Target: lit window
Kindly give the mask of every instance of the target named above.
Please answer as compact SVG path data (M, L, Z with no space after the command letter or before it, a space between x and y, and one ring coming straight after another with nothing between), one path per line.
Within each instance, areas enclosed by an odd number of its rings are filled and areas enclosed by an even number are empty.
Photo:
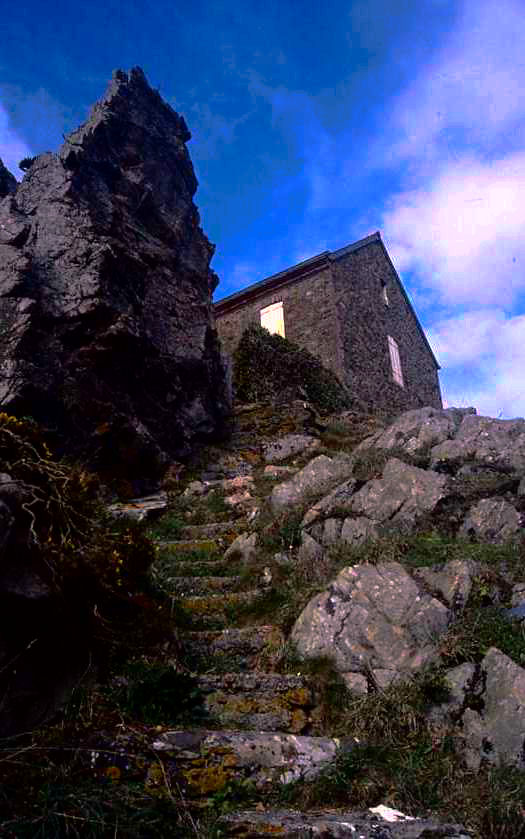
M400 386L404 387L403 377L398 346L394 338L388 335L388 342L392 371L394 379Z
M260 316L261 326L269 330L269 332L278 334L285 338L283 303L282 301L263 308L260 312Z
M387 286L385 282L383 282L382 285L382 292L383 298L385 305L389 305L388 293Z

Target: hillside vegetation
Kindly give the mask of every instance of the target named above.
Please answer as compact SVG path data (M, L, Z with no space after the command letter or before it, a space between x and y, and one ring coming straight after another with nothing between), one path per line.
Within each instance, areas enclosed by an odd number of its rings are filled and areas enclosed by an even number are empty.
M140 539L156 550L148 577L131 575L132 555L119 554L120 585L109 542L100 581L112 579L111 597L124 611L111 611L103 597L85 600L109 642L116 628L129 634L99 666L80 678L64 709L42 727L3 743L1 801L4 835L16 837L261 837L346 836L340 825L352 818L364 837L379 835L369 809L386 804L422 821L420 833L391 832L388 836L469 837L476 839L519 839L525 836L525 775L516 766L498 767L484 760L477 769L465 764L451 725L433 726L428 711L451 700L447 674L452 667L478 667L494 646L520 667L525 663L525 641L521 624L504 619L502 612L523 575L523 541L510 539L493 544L458 534L467 499L479 498L479 490L515 500L518 480L503 470L489 478L458 478L454 498L422 518L416 528L352 546L339 540L319 553L305 535L305 516L327 497L326 487L277 510L283 487L316 463L332 468L340 463L359 476L349 498L341 494L310 527L320 540L320 521L347 521L351 499L384 473L385 452L364 444L389 428L377 418L346 412L320 414L320 427L313 430L302 400L278 408L270 401L237 406L235 427L230 441L204 449L190 460L170 490L169 507L162 517L142 527ZM380 568L385 561L406 570L441 569L454 560L473 564L469 598L439 640L440 659L408 680L381 686L369 672L367 694L353 691L330 656L304 658L291 641L291 631L305 608L345 567ZM303 437L304 448L272 462L271 445ZM303 777L293 762L312 758L312 743L322 757L319 769ZM276 754L287 753L285 774L264 757L269 739ZM430 457L429 449L406 457L422 472ZM483 702L475 692L467 699L472 712ZM104 524L104 540L111 536L112 526ZM355 745L340 751L338 744L349 741Z

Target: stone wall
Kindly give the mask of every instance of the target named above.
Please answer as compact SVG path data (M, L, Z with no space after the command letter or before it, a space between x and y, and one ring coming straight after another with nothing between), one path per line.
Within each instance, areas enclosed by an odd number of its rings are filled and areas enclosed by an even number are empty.
M283 302L285 330L285 337L303 347L319 358L324 365L341 377L343 370L343 359L337 333L336 318L330 262L325 259L325 264L313 273L276 288L264 291L247 302L224 312L216 311L216 324L220 340L227 353L232 355L245 329L251 324L260 324L260 310L274 303Z
M349 253L333 262L333 277L337 310L346 372L345 381L367 410L384 409L390 413L423 406L442 407L437 369L415 317L380 241L376 241ZM398 343L404 386L400 385L394 380L388 345L388 334ZM389 306L384 303L382 283L386 283Z
M383 410L394 413L423 406L442 407L438 373L433 357L378 234L373 234L360 244L315 257L303 267L298 266L234 297L216 304L215 311L219 337L227 353L232 355L246 327L253 323L260 324L260 310L279 301L283 302L285 333L287 338L310 351L348 387L357 408L368 411ZM404 386L396 382L393 375L388 343L389 334L398 344ZM388 306L383 298L383 284L387 286Z

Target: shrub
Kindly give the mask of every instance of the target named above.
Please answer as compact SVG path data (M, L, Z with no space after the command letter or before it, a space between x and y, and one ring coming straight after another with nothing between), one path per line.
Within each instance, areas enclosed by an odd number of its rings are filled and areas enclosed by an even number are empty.
M26 157L21 160L18 165L19 168L24 172L28 170L36 159L36 156L32 157Z
M335 374L328 370L309 352L277 334L272 334L266 329L257 325L252 325L246 329L234 354L234 375L233 380L237 400L241 402L262 401L262 400L283 401L306 397L308 401L322 410L335 411L349 406L349 396Z
M0 459L3 471L12 479L1 484L7 499L12 498L17 511L17 534L25 537L26 544L20 555L20 563L29 562L37 567L40 575L58 596L63 596L71 609L92 614L96 605L98 611L118 601L128 604L130 595L142 590L148 568L154 558L154 547L136 523L116 521L107 515L100 500L100 487L97 477L80 467L55 458L49 448L39 427L31 419L20 419L0 412Z

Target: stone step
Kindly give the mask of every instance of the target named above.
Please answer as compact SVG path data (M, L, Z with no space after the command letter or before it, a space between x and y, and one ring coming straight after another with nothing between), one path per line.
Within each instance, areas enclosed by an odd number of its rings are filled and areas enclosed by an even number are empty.
M246 591L209 595L184 597L180 600L180 604L186 613L190 616L193 624L203 627L220 628L227 626L231 621L230 610L238 606L249 604L258 598L262 593L261 589L251 589Z
M212 594L214 592L231 592L238 588L242 578L239 576L175 576L164 578L162 585L163 591L170 595L183 595L188 596Z
M107 512L113 517L118 519L123 518L128 518L140 522L159 517L163 513L167 511L168 507L168 496L166 492L162 491L152 495L114 503L107 506Z
M213 669L224 672L234 670L241 672L262 666L266 661L271 662L278 658L285 644L284 635L278 627L266 625L224 629L219 631L186 632L180 636L186 665L195 672L201 672Z
M261 731L271 731L288 732L296 734L305 733L309 726L316 723L316 699L312 680L303 676L256 672L245 673L206 674L198 677L198 686L203 698L203 709L215 725Z
M229 782L251 780L262 791L271 789L273 785L286 783L301 779L312 780L326 767L334 761L339 748L350 748L356 741L345 738L344 742L336 738L310 736L271 732L215 731L202 729L198 730L174 730L161 733L152 744L153 750L165 754L176 761L188 797L205 796L224 788Z
M221 552L222 548L221 544L217 540L209 538L201 539L165 540L153 540L156 546L166 552L177 554L187 553L193 551L199 551L213 553Z
M266 839L270 836L277 836L281 839L322 839L378 839L382 837L390 839L447 839L470 839L473 835L459 825L446 822L439 822L433 818L413 818L383 805L366 810L341 812L330 810L306 812L301 812L293 810L263 809L226 814L220 817L216 825L222 837L236 837L236 839Z
M228 576L232 576L232 569L237 570L238 564L229 559L209 560L183 560L173 557L173 571L174 575L190 577L204 577L208 576L213 577Z
M237 535L239 524L239 520L229 520L229 521L198 525L186 525L181 528L180 535L182 540L193 540L213 538L219 536L224 536L230 533Z

